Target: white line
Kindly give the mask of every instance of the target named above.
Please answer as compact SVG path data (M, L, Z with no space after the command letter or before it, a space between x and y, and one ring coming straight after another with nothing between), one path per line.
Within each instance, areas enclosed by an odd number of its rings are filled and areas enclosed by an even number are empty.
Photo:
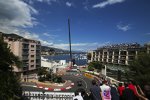
M71 83L71 85L74 85L74 83Z
M54 89L54 91L61 91L61 89Z
M67 90L71 88L69 85L68 87L66 87Z
M39 88L44 88L40 86Z
M45 88L43 89L48 90L50 88Z
M32 87L36 87L38 86L34 86Z
M87 88L87 84L85 80L84 80L80 77L78 77L80 80L81 78L82 82L83 80L86 85L86 90Z

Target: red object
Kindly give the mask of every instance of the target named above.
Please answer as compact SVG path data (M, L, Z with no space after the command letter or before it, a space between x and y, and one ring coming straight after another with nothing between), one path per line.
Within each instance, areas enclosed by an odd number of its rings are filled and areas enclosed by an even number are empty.
M129 84L128 86L130 90L131 89L134 93L136 96L137 94L134 84L133 86L133 84Z
M118 87L118 91L120 95L121 97L122 95L122 93L125 88L123 86L119 86L121 87Z
M53 91L53 89L52 88L48 88L49 91Z
M65 89L66 88L61 88L61 91L64 91Z

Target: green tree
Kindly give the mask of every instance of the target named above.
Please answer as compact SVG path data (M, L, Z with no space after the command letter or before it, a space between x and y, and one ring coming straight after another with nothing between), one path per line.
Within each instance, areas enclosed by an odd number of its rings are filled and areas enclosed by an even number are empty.
M96 61L92 61L94 62L90 62L88 65L88 69L91 69L89 70L93 69L102 70L103 66L100 62Z
M87 55L87 59L90 60L91 58L91 53L88 53Z
M21 61L20 63L19 58L14 55L10 50L10 48L8 48L7 43L6 44L0 36L0 100L19 100L22 94L21 86L20 84L20 80L14 72L12 72L13 68L12 65L16 65L18 67L22 66L21 65Z
M46 68L42 67L38 69L38 74L40 77L39 76L39 81L43 82L44 81L46 80L46 75L48 74L48 70L47 72Z
M129 66L129 71L127 71L128 78L135 81L139 84L141 85L148 84L150 81L150 54L142 53L140 53L137 57L133 62L133 64L132 62Z

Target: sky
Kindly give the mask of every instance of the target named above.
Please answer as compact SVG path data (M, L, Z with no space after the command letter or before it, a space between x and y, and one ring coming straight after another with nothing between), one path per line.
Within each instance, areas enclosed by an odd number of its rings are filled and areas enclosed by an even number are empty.
M68 28L68 17L70 20L71 34L72 50L86 51L98 49L96 48L107 45L125 43L131 43L136 42L142 44L142 45L146 43L150 42L150 0L0 0L0 31L7 33L14 33L22 36L26 38L42 41L41 42L42 45L53 47L64 49L69 49Z

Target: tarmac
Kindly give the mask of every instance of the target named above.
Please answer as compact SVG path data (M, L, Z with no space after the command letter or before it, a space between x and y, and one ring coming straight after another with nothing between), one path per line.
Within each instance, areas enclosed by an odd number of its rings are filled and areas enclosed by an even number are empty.
M34 79L28 79L28 82L22 82L22 86L29 86L30 87L39 88L50 91L65 91L71 89L74 85L74 83L69 80L67 80L63 83L51 83L47 81L48 82L39 82L38 80Z

